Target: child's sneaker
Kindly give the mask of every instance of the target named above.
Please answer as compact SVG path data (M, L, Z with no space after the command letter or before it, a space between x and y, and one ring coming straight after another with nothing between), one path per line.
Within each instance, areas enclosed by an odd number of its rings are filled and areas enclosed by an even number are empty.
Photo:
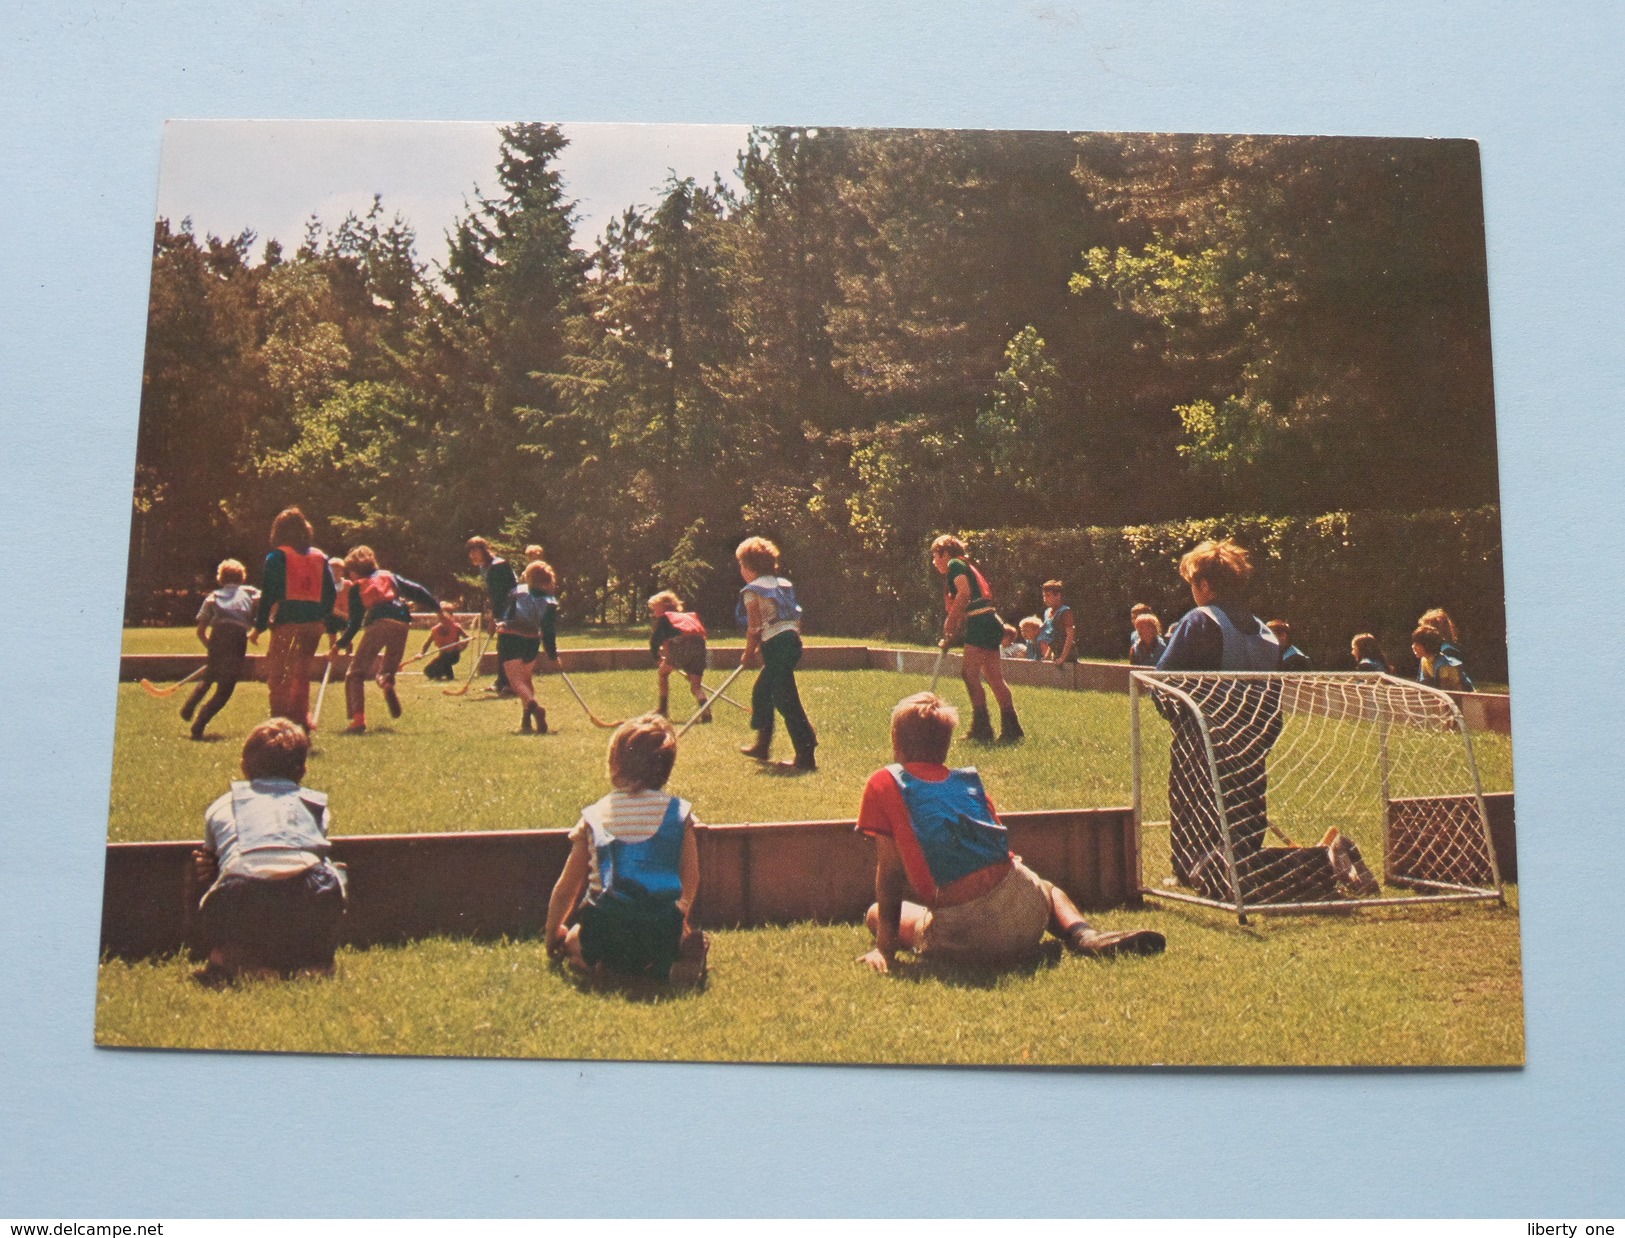
M1359 895L1375 895L1380 893L1380 885L1353 841L1334 829L1328 833L1332 840L1326 847L1338 886Z
M675 986L689 987L701 984L708 974L708 957L710 942L709 934L699 931L690 931L681 943L678 960L674 963L669 973L669 983Z
M1081 922L1071 928L1064 939L1067 949L1073 953L1096 958L1114 957L1121 954L1148 955L1162 953L1166 947L1165 935L1152 930L1129 930L1101 931Z

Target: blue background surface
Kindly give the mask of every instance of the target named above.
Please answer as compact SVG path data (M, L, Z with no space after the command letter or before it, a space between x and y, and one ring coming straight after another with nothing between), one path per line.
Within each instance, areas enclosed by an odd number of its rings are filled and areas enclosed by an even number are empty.
M0 504L2 508L0 653L0 1215L525 1215L565 1213L1614 1214L1625 1212L1620 857L1621 715L1619 517L1625 246L1620 6L1423 3L877 3L533 4L89 3L80 1L0 15ZM1514 688L1529 1065L1523 1072L1134 1072L726 1067L402 1060L96 1051L91 1045L100 888L124 564L161 122L168 117L545 119L1237 131L1465 136L1483 141ZM629 1139L645 1150L612 1195L578 1170Z

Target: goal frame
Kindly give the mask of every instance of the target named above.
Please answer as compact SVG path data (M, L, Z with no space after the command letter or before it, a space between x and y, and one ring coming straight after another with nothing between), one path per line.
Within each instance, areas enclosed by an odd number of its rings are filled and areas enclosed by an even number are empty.
M1235 914L1243 926L1251 915L1342 913L1375 907L1410 907L1446 903L1495 902L1505 906L1505 893L1471 735L1459 706L1449 692L1381 672L1209 672L1161 671L1137 668L1130 671L1130 739L1132 759L1132 817L1137 885L1142 896L1203 906ZM1247 901L1236 863L1229 817L1222 793L1218 761L1206 714L1192 696L1171 680L1196 676L1243 681L1289 681L1305 674L1320 679L1395 685L1433 697L1448 710L1454 734L1460 737L1471 784L1470 796L1490 868L1491 882L1484 887L1391 874L1394 799L1390 794L1389 734L1394 722L1384 710L1377 709L1379 775L1381 794L1384 885L1395 885L1419 891L1411 894L1289 902ZM1144 871L1145 808L1141 701L1155 691L1178 699L1197 722L1221 836L1231 900L1213 899L1191 889L1171 889L1146 882Z

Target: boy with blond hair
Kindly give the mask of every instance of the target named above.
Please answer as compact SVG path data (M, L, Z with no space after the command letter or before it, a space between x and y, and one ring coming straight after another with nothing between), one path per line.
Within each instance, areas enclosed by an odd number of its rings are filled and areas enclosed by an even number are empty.
M686 676L700 712L698 717L702 723L710 723L713 718L703 686L703 677L707 667L707 632L698 615L687 611L678 595L673 590L662 590L648 599L648 607L653 623L649 649L657 665L658 695L657 713L669 717L669 679L674 670Z
M549 900L545 936L548 952L581 973L607 972L694 984L704 977L709 938L689 925L688 918L699 887L699 863L692 804L664 791L678 755L676 735L667 718L649 713L620 725L607 749L611 792L585 809L570 835L572 849Z
M878 973L891 970L898 949L955 960L1003 963L1034 953L1048 930L1073 952L1094 957L1162 952L1165 937L1151 930L1098 931L1089 926L1066 893L1031 871L1009 850L1008 837L974 768L950 769L945 762L958 719L957 710L932 693L920 693L900 701L891 714L893 763L873 773L865 787L856 828L876 842L876 899L866 918L876 946L859 960Z

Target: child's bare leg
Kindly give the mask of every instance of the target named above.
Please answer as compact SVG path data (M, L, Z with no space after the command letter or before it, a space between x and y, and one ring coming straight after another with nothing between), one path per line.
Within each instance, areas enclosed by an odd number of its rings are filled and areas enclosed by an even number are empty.
M917 947L921 927L929 911L921 905L905 900L901 904L901 911L898 934L898 947L913 950ZM878 904L872 904L866 915L866 924L872 936L878 939L879 911Z
M535 700L532 671L532 664L517 659L503 663L503 672L511 688L527 707Z
M1013 698L1010 690L1004 679L998 651L985 651L984 661L985 665L983 669L993 693L1002 711L1009 711L1013 709Z
M658 701L657 712L664 716L669 715L669 680L673 667L663 657L657 668L658 694Z
M702 721L709 721L711 716L709 708L709 698L703 686L703 676L693 673L688 673L687 677L694 697L701 712Z
M973 708L978 710L986 708L986 695L982 681L982 671L977 650L967 646L963 652L961 660L961 671L963 680Z

